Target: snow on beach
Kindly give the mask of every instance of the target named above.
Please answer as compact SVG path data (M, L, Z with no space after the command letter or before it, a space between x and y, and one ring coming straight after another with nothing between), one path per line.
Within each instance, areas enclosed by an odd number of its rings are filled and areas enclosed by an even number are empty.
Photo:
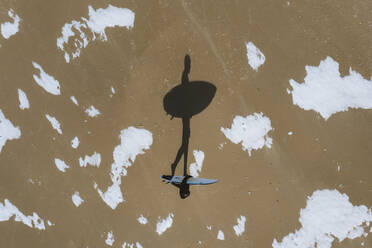
M6 143L8 140L19 139L21 135L21 132L19 127L15 127L4 115L1 109L0 110L0 152L1 152L3 147Z
M55 164L58 170L63 171L61 172L66 172L66 169L70 168L70 166L66 164L63 160L56 158L55 159Z
M268 132L272 130L271 123L270 119L261 113L254 113L253 115L249 115L245 117L240 116L236 116L233 121L231 128L225 128L221 127L221 130L228 139L235 144L242 143L242 149L248 151L250 157L252 150L256 150L261 149L265 146L270 149L272 144L272 138L268 137Z
M77 149L79 145L80 141L79 141L78 137L75 136L72 140L71 143L72 148Z
M247 53L248 63L251 67L253 70L258 71L258 69L265 61L265 55L251 42L247 42L246 45Z
M16 14L15 13L13 9L11 9L8 11L8 15L12 20L14 22L8 22L2 23L0 27L2 36L6 39L8 39L12 36L16 34L19 30L19 25L21 21L21 18Z
M79 105L77 99L76 100L75 96L71 96L70 98L73 103L77 106Z
M85 201L80 197L79 191L78 193L76 190L72 196L72 200L75 206L78 207Z
M81 156L79 159L80 168L81 167L87 167L88 163L89 164L94 167L99 167L101 162L101 155L98 153L94 152L91 156L85 155L84 160Z
M27 96L24 91L23 91L20 89L18 89L19 104L19 107L21 110L28 109L30 106Z
M113 86L111 86L110 91L111 89L111 94L109 96L111 99L113 96L116 92Z
M372 79L368 80L364 79L358 72L354 71L350 68L348 76L341 77L339 70L339 64L330 57L327 57L326 59L320 62L319 66L306 66L305 69L307 73L303 83L299 83L292 79L288 80L293 90L289 91L292 95L293 104L296 105L305 110L313 110L318 113L326 120L334 114L339 112L346 111L350 108L372 109Z
M225 240L225 238L224 234L222 230L219 230L217 235L217 239L220 240Z
M126 8L119 8L108 4L108 7L104 9L100 8L95 10L92 6L88 6L89 15L88 19L83 17L79 21L73 20L70 23L66 23L62 28L61 36L57 38L57 47L64 52L64 56L67 63L69 63L71 59L74 59L80 56L81 49L87 47L90 41L95 41L97 38L102 41L107 41L107 37L105 31L106 28L119 27L125 27L129 29L133 28L135 16L134 12ZM68 48L71 43L73 48Z
M51 94L56 95L60 95L60 85L58 80L46 73L40 65L33 61L32 63L35 69L38 69L40 73L40 76L34 74L33 77L36 83L46 91Z
M115 241L115 239L112 231L111 231L107 233L107 237L105 241L106 244L110 246L112 246Z
M149 149L153 142L152 133L146 130L133 127L131 127L122 130L120 134L121 144L115 147L113 154L114 161L111 166L111 173L110 175L112 183L105 192L99 189L97 184L95 182L94 186L105 203L113 209L117 208L117 205L124 201L120 186L121 184L121 177L127 175L127 170L135 161L137 155L144 154L144 151Z
M300 216L299 221L301 224L301 228L283 238L281 242L274 238L272 245L273 248L293 248L314 247L331 248L334 240L336 239L340 242L347 238L352 239L359 237L368 235L368 229L366 230L372 220L372 211L363 205L358 206L354 206L350 203L349 198L346 194L341 194L338 190L316 190L307 200L306 207L300 211Z
M26 225L32 228L35 228L41 230L45 230L45 227L44 220L40 218L38 214L34 211L33 215L27 216L23 214L20 210L7 199L5 199L3 204L0 201L0 222L9 220L14 216L15 216L14 221L19 222L21 222Z
M156 231L160 237L165 231L171 227L173 223L173 219L174 215L173 213L170 213L166 218L162 219L161 220L159 216L159 218L156 227Z
M245 229L245 227L246 217L244 216L240 216L240 218L237 218L237 220L238 224L234 226L233 227L233 228L235 232L236 236L240 236L244 233Z
M54 117L47 114L45 116L52 126L52 128L56 130L59 134L62 134L61 126L58 120Z
M89 116L93 118L93 117L97 117L100 113L101 112L92 105L90 107L85 110L85 111Z
M140 224L144 225L148 223L147 217L146 219L141 213L141 216L137 219Z
M193 153L195 159L195 163L191 163L189 168L190 172L190 175L194 177L198 177L200 172L201 172L204 159L204 152L199 150L194 150Z
M121 248L143 248L143 247L139 242L133 243L127 243L125 242L123 243Z

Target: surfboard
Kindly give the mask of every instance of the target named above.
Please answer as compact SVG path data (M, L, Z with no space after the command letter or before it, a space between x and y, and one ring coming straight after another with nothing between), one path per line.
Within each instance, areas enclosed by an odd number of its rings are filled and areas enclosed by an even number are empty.
M214 179L210 179L194 177L190 177L187 181L186 183L190 185L206 185L215 183L219 181L220 180ZM177 184L181 184L182 182L185 177L183 176L174 176L173 181L172 183ZM164 175L160 177L162 180L168 183L169 183L172 177L171 175Z

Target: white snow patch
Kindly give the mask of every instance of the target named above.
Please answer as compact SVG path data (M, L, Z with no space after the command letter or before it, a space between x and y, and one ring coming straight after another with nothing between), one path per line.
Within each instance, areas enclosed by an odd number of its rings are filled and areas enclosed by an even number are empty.
M242 149L247 150L250 156L252 150L257 150L262 148L265 146L271 148L272 143L272 139L268 135L268 131L272 130L270 118L266 117L261 113L255 113L252 115L248 115L247 117L237 116L234 118L233 123L231 129L221 127L221 130L228 139L235 144L242 142Z
M190 164L190 175L194 177L198 177L199 175L199 171L200 173L202 168L204 157L204 152L202 151L194 150L193 153L194 157L196 162Z
M18 95L20 104L19 107L21 110L28 109L30 106L27 96L24 91L23 91L20 89L18 89Z
M4 115L1 109L0 110L0 152L1 152L3 147L7 141L8 140L19 139L21 135L21 132L19 127L15 127Z
M72 200L75 206L78 207L85 201L80 197L79 191L78 193L76 190L72 196Z
M368 234L366 229L372 220L372 211L363 205L358 206L354 206L350 203L349 198L346 194L342 194L336 190L317 190L307 199L307 203L305 209L301 209L299 221L302 227L294 232L289 234L283 238L282 242L278 242L275 238L272 245L273 248L293 248L314 247L331 248L333 242L336 237L340 243L346 238L353 239Z
M300 84L292 79L288 80L293 89L292 92L292 99L294 104L305 110L313 110L317 112L326 120L333 114L343 111L346 111L350 108L372 109L372 78L369 80L364 79L358 72L349 69L349 76L341 77L339 70L339 64L330 57L327 57L325 60L321 61L318 67L314 66L306 66L305 69L307 73L303 83Z
M87 47L90 41L95 41L97 38L102 41L107 41L107 37L105 31L106 28L117 27L125 27L130 30L134 25L135 13L126 8L119 8L108 4L108 7L104 9L100 8L95 11L92 6L88 6L89 14L89 19L82 17L80 21L73 20L71 23L66 23L62 28L61 37L57 37L57 47L64 52L64 56L67 63L70 63L70 58L74 59L80 56L81 49ZM70 43L70 49L68 43Z
M233 227L234 230L236 235L240 237L245 230L245 226L246 218L245 216L240 216L240 218L237 218L237 220L238 224L234 226Z
M217 239L220 240L224 240L225 238L224 237L224 233L220 230L219 230L217 235Z
M77 149L77 147L78 147L80 142L79 141L78 137L75 136L72 140L71 143L72 148Z
M251 42L247 42L249 43L246 43L247 54L248 62L252 69L253 69L258 72L258 68L265 62L265 57L263 53Z
M52 76L51 76L44 72L44 71L40 65L33 61L32 62L32 63L35 69L38 69L40 72L40 76L38 76L35 74L34 73L33 77L36 83L49 93L53 94L54 95L60 95L60 85L58 80L57 80Z
M55 158L55 164L58 169L59 170L63 172L66 172L66 169L71 167L62 160L57 158Z
M137 219L140 224L144 225L148 223L147 217L146 219L141 213L141 216Z
M106 244L110 246L112 246L114 242L115 241L114 236L112 231L111 231L107 233L107 237L105 241Z
M35 211L32 216L26 216L21 212L20 212L18 208L11 203L8 199L4 199L4 204L0 202L0 222L3 221L7 221L13 216L15 216L14 220L17 222L21 222L28 226L32 228L36 228L40 230L45 230L44 220L41 219Z
M112 95L115 94L115 90L111 85L111 90L112 94L110 94L110 97L114 96Z
M77 99L76 100L75 96L71 96L70 98L73 103L77 106L79 105Z
M96 189L105 203L113 209L115 209L119 203L124 201L122 193L120 187L121 181L121 177L127 175L127 169L135 162L136 156L140 154L144 154L144 150L149 149L152 144L153 140L151 132L144 129L139 129L134 127L130 127L122 130L120 134L121 144L115 147L113 154L114 161L111 166L111 173L110 173L112 184L104 193L100 189Z
M167 218L163 219L160 219L160 216L158 222L157 221L156 231L160 237L160 235L161 235L168 229L172 226L173 222L173 217L174 217L173 213L170 213Z
M122 245L122 248L136 248L134 247L139 248L143 248L143 247L139 242L133 243L128 243L124 242Z
M91 117L95 117L99 115L100 113L101 112L97 109L92 105L84 111Z
M13 9L10 9L8 12L9 17L14 21L12 22L6 22L1 24L1 32L2 36L6 39L8 39L19 31L19 24L21 20L21 19L18 15L14 13Z
M87 167L87 164L90 164L92 166L99 167L101 162L101 155L98 153L94 152L94 154L90 156L86 155L85 156L84 161L82 157L79 158L79 161L80 167Z
M45 115L48 120L51 124L53 128L53 129L58 130L56 131L60 134L62 134L61 126L58 120L54 117L47 114Z

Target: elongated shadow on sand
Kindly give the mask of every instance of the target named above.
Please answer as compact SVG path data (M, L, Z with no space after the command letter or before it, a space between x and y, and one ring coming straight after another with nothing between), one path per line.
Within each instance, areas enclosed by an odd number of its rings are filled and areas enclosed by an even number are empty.
M190 121L191 117L203 111L211 102L216 92L216 87L211 83L204 81L189 81L189 75L191 67L191 60L189 55L186 55L184 61L184 70L182 74L181 84L178 85L169 91L163 98L163 107L167 114L171 115L171 121L174 117L182 119L182 142L175 159L171 166L171 176L174 176L176 168L183 154L184 162L184 171L183 175L188 178L187 169L188 150L190 135ZM187 179L180 184L172 184L176 186L180 189L180 195L183 199L190 195L189 186L186 182Z

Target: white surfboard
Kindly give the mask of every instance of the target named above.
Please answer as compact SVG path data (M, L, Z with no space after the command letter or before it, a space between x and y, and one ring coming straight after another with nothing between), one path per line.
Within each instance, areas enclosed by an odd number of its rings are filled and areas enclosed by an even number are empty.
M186 183L190 185L206 185L215 183L219 181L220 180L214 179L210 179L194 177L189 177L191 178L188 178ZM183 176L174 176L172 183L177 184L181 184L182 182L185 177ZM170 175L165 175L161 176L161 178L162 180L168 183L170 183L172 176Z

